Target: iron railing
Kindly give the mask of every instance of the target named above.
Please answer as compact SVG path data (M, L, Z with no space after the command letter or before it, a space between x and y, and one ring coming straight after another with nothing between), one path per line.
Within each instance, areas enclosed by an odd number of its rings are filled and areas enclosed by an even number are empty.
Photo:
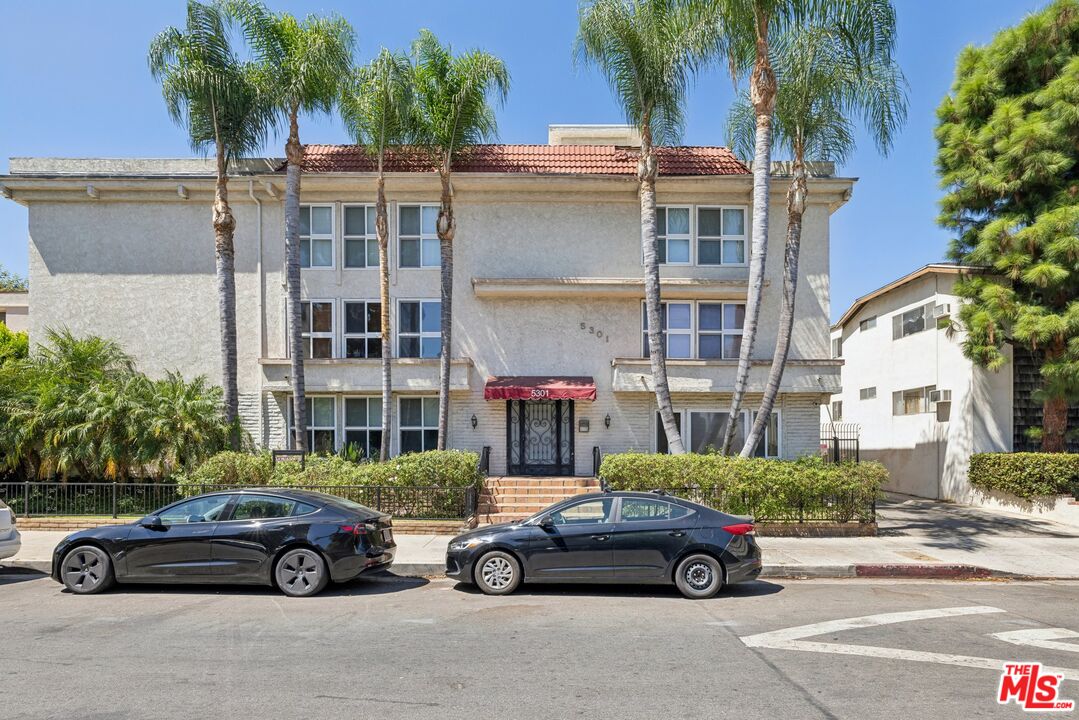
M835 493L818 493L808 492L782 496L766 492L730 492L720 489L683 488L670 490L669 494L684 498L735 515L751 515L757 523L852 522L875 522L876 493L870 490Z
M820 431L820 444L822 457L827 461L836 463L845 462L860 462L860 425L853 423L822 423Z
M0 484L0 497L19 517L78 516L142 517L181 499L211 492L242 489L250 486L204 484L138 483L9 482ZM476 487L328 485L303 485L275 488L318 491L347 499L401 519L457 520L469 518L477 513L478 492Z

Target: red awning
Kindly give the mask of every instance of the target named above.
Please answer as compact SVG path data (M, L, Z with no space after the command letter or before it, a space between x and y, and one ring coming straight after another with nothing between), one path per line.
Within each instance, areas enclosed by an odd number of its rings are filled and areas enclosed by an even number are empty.
M484 390L484 400L552 400L565 399L594 401L596 397L596 388L593 378L589 376L505 376L488 378Z

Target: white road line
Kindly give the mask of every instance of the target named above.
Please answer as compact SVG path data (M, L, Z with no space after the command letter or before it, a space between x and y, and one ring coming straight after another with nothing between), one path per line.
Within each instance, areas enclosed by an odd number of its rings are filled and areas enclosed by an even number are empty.
M989 636L1003 641L1019 645L1023 645L1070 652L1079 652L1079 644L1056 642L1061 639L1079 639L1079 632L1063 628L1039 628L1011 631L992 634Z
M835 620L783 629L739 638L749 647L850 655L883 659L933 663L1001 671L1004 664L1015 660L1008 660L864 645L805 641L806 638L824 634L912 621L1005 612L1001 609L987 606L967 606L916 611L888 613ZM1043 671L1058 674L1069 680L1079 680L1079 670L1047 667Z

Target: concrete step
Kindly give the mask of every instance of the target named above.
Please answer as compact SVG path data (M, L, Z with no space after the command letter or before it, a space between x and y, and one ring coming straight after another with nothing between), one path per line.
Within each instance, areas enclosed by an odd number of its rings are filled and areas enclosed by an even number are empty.
M598 481L593 478L540 478L518 477L492 477L485 480L485 488L524 487L542 487L546 488L557 487L565 488L582 487L599 487Z
M506 487L481 491L479 495L480 500L485 498L509 495L513 495L537 497L571 497L576 495L597 492L600 488L580 487L563 488L553 487Z
M496 524L515 521L525 519L534 513L523 513L502 512L496 513L482 514L478 516L478 525L491 524Z
M567 499L574 496L574 494L534 494L512 493L500 493L495 495L480 496L479 501L480 506L488 502L511 503L526 503L535 504L537 503L547 505Z
M493 503L478 507L478 513L493 513L508 512L523 513L530 515L543 509L550 506L552 503Z

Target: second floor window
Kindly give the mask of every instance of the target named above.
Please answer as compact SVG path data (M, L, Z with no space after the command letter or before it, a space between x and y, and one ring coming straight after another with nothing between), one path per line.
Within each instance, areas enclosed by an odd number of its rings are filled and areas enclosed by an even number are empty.
M936 403L931 402L931 394L937 387L932 385L923 387L904 390L893 392L893 415L899 416L936 412Z
M382 357L381 327L381 303L370 301L344 301L344 352L346 358L371 358Z
M661 304L662 331L664 336L666 356L673 359L734 359L739 356L745 313L745 304L737 303L705 302L668 302ZM649 355L647 308L642 304L642 331L643 337L642 354L645 358Z
M932 314L935 304L929 303L898 314L893 316L893 340L895 340L933 328Z
M301 305L301 325L305 358L333 358L334 321L333 301L303 301Z
M687 264L691 263L690 207L659 207L656 212L657 232L657 255L659 264Z
M300 258L301 268L333 268L333 217L334 211L332 205L302 205L300 209Z
M378 267L379 259L377 236L375 223L376 219L375 207L368 205L344 206L344 231L343 235L344 249L344 267L351 268Z
M697 211L697 241L699 265L740 265L746 263L745 208L699 207Z
M440 301L416 300L405 300L399 302L398 323L398 358L433 358L439 356L441 349L440 320Z
M439 209L438 205L401 205L400 210L399 237L399 265L403 268L440 267L440 246L437 234L437 221Z

